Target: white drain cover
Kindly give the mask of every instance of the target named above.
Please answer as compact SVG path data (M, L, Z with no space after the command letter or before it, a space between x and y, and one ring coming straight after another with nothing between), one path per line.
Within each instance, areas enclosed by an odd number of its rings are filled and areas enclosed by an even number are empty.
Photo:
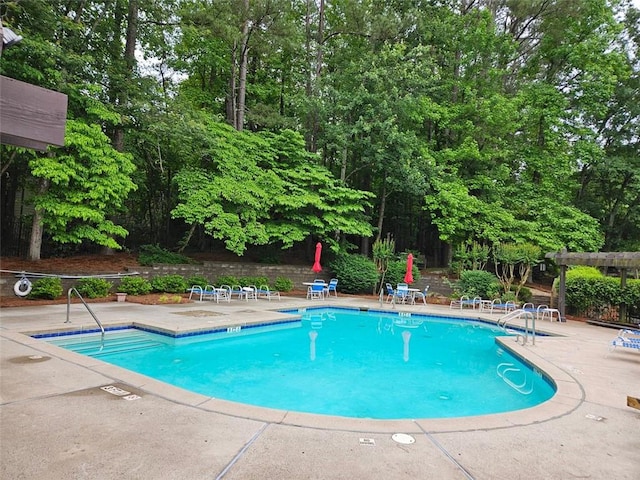
M415 443L415 438L410 435L401 433L397 433L392 435L392 440L398 443L406 445Z

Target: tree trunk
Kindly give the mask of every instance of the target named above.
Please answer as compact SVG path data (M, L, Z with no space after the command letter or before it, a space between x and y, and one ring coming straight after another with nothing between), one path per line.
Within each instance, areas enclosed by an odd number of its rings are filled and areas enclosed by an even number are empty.
M383 183L383 190L381 195L380 208L377 227L378 230L376 238L376 241L380 241L382 236L383 223L386 205L386 183Z
M236 118L236 70L237 48L237 43L234 42L234 46L231 53L231 69L229 78L229 82L226 106L226 112L227 122L235 128L237 123Z
M249 41L249 21L248 16L249 4L249 0L244 0L244 4L246 12L247 18L244 19L242 30L242 41L240 51L240 58L237 103L237 108L235 128L239 131L243 131L246 94L246 82L248 61Z
M37 261L41 259L41 250L43 233L44 229L43 220L44 216L42 211L40 208L36 208L33 215L30 243L28 256L28 260L33 261ZM41 179L38 190L38 195L44 195L47 191L49 187L49 179Z
M138 0L129 0L127 16L126 39L123 57L125 67L123 75L124 76L121 90L116 93L119 107L124 108L129 101L128 92L124 86L131 81L136 62L135 55L135 49L137 38L138 16ZM114 128L112 144L116 150L120 152L124 151L124 129L122 124L118 124Z

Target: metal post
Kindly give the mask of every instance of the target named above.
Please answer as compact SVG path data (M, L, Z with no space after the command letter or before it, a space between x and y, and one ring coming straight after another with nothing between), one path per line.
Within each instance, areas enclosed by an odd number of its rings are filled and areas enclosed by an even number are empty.
M558 309L560 313L561 318L565 318L565 308L566 286L566 279L567 265L564 264L560 266L559 288L558 303Z

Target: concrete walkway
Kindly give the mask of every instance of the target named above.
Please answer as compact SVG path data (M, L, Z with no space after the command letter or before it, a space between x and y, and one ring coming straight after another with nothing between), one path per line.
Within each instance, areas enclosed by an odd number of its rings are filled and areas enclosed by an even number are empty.
M640 397L640 351L620 349L610 353L607 346L617 331L576 322L539 322L538 328L559 336L537 337L535 345L519 346L510 337L505 344L551 376L558 385L558 393L549 401L531 409L505 414L438 420L378 421L330 417L267 409L219 400L186 391L31 338L27 334L51 330L95 328L95 323L81 304L71 305L70 324L66 323L66 305L0 309L0 478L5 479L347 479L561 479L582 478L615 480L640 478L640 411L626 406L626 396ZM281 319L278 309L308 305L308 300L283 297L282 301L233 301L229 303L199 302L175 305L148 306L115 302L89 305L105 325L138 323L176 331L196 330ZM406 311L478 317L478 312L451 310L447 307L417 305L398 307ZM327 305L379 308L379 303L353 297L324 301ZM391 438L394 433L405 433L415 438L414 444L402 445ZM99 388L109 386L131 393L120 397ZM501 316L482 316L495 320Z

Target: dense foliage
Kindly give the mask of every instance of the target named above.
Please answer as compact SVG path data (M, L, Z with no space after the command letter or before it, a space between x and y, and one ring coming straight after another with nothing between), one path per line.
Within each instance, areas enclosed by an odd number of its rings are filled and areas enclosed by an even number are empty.
M170 275L158 276L151 279L151 283L152 291L163 293L184 293L188 288L188 284L183 276L175 274Z
M593 318L601 318L606 317L608 311L617 310L618 305L625 304L629 309L629 313L636 316L640 313L640 280L636 279L627 280L626 287L621 287L620 278L607 277L593 268L584 267L577 269L570 269L567 274L566 283L566 304L569 310L573 313L584 315L588 315Z
M277 277L274 282L273 286L276 291L285 292L289 292L294 289L294 284L292 280L288 278L284 277Z
M138 261L140 265L147 266L155 264L187 264L192 263L192 260L188 257L184 255L168 251L167 249L163 248L156 244L157 245L142 245L139 250Z
M78 292L82 297L89 298L101 298L106 297L113 286L113 283L103 278L93 278L89 277L80 279L77 283L76 288Z
M123 277L117 290L119 292L126 293L130 295L145 295L151 292L152 288L150 281L143 277L131 277Z
M360 255L341 253L328 265L335 274L340 286L340 291L354 294L371 293L378 279L378 273L374 262L368 258Z
M406 258L402 260L393 260L388 263L388 268L385 277L385 283L390 283L395 286L398 283L404 282L404 278L407 270L407 263ZM413 265L412 272L413 278L415 282L419 281L421 276L419 270L417 266Z
M32 289L27 298L42 299L55 299L63 295L63 290L62 283L60 278L50 278L48 277L35 280L32 285Z
M482 270L466 270L460 273L459 279L456 283L454 292L456 296L466 296L470 299L477 297L484 299L491 299L500 297L501 286L497 277L492 273Z
M42 152L0 145L2 254L28 254L32 259L65 251L157 245L170 251L226 249L243 256L251 246L303 249L318 240L335 251L354 251L369 256L373 239L393 238L399 251L412 250L426 254L429 266L448 266L454 250L481 245L472 258L461 259L458 269L477 268L468 262L482 261L483 248L501 244L529 244L543 251L640 250L640 12L626 0L493 0L407 1L358 0L339 2L268 0L204 2L200 0L45 1L0 2L2 21L24 39L1 54L0 74L67 94L68 104L66 146Z

